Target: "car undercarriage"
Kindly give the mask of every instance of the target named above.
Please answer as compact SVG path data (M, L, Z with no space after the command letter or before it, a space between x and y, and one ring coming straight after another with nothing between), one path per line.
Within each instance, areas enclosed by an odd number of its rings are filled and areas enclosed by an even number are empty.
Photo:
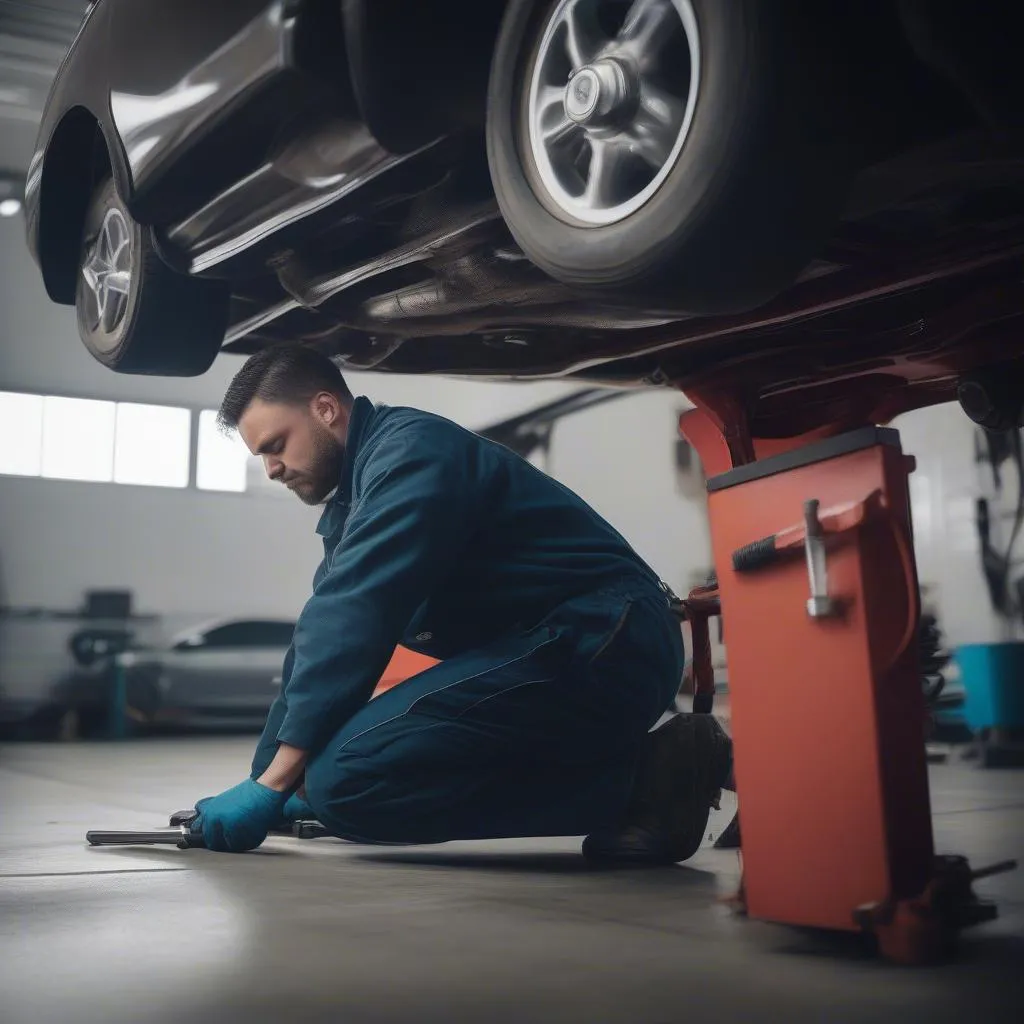
M223 12L195 36L156 6L165 53L156 66L133 55L158 29L142 8L117 1L94 5L55 84L26 187L29 239L51 298L78 306L81 338L96 358L119 371L189 375L205 371L217 351L245 354L282 340L307 342L354 370L520 380L555 378L613 387L663 386L704 393L728 390L756 436L778 437L871 420L951 398L972 374L1006 378L1005 364L1018 360L1019 265L1024 245L1024 140L1017 107L1024 88L1001 18L990 12L960 19L953 7L875 0L854 14L843 7L692 0L522 0L474 9L458 45L443 18L386 3L251 0Z
M704 318L627 293L581 293L538 272L518 251L493 203L484 198L453 207L445 199L454 185L444 177L414 203L417 233L412 243L399 241L409 219L394 233L397 245L337 271L324 268L308 250L282 260L274 280L234 298L224 351L247 353L279 340L300 338L339 358L345 368L507 379L562 378L622 387L657 386L692 388L728 372L747 396L760 436L779 436L814 428L826 407L853 420L955 397L959 374L1013 359L1023 309L1019 262L1024 252L1024 149L1019 138L994 139L989 135L964 137L880 163L859 176L845 214L821 255L790 290L755 312ZM320 236L326 242L347 224L341 203Z

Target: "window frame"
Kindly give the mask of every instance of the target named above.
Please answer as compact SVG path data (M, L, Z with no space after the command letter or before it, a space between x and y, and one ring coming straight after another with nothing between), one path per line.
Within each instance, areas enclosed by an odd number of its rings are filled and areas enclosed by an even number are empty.
M250 487L247 470L244 490L232 490L198 486L198 473L200 446L200 424L203 413L209 413L215 416L218 410L205 403L177 403L161 400L115 398L80 392L46 392L0 381L0 393L38 400L42 406L39 436L38 472L28 473L0 471L0 480L30 480L72 484L111 485L130 488L135 487L160 491L208 495L223 498L238 498L280 501L282 497L289 496L283 487L279 492L269 487ZM119 405L148 406L188 411L189 417L188 479L185 485L126 482L116 481L117 409ZM109 479L87 479L46 475L43 471L43 440L45 429L45 402L48 398L92 401L106 403L114 407L114 432L111 453L111 474ZM253 457L249 456L246 461L250 463Z

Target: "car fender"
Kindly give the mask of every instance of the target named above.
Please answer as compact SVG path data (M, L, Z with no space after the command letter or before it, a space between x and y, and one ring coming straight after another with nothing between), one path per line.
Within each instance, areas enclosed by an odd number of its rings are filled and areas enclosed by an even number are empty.
M126 198L131 195L131 180L124 151L111 119L105 82L78 72L80 68L104 66L108 56L107 20L111 5L99 2L89 9L55 77L26 177L25 192L26 235L29 248L41 270L46 291L54 302L73 305L80 238L67 231L67 224L81 224L95 185L105 174L112 174L119 193Z

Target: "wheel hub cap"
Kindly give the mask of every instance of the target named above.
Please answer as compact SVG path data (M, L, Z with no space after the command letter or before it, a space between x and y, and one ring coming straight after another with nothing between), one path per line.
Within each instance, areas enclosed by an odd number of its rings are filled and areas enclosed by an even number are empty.
M82 272L87 292L87 317L92 330L109 334L116 330L125 317L131 283L132 256L130 228L124 215L117 207L107 211L97 236L87 247Z
M584 67L573 73L565 89L564 106L566 115L576 124L595 127L611 124L625 115L637 90L631 81L630 69L613 60L603 60Z
M614 223L634 213L658 190L676 162L692 123L700 77L700 49L697 23L691 0L633 0L623 16L623 5L612 0L561 0L554 7L541 35L523 100L533 188L550 211L571 222L598 225Z
M595 71L590 68L584 68L574 74L567 85L564 103L566 112L575 123L584 124L590 119L596 110L600 99L600 81Z

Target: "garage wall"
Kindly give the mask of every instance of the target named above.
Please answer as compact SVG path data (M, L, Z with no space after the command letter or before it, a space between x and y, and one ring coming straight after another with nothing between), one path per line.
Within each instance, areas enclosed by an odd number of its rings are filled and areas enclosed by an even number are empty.
M680 478L675 471L678 414L691 406L682 395L668 391L633 395L565 419L555 429L548 471L580 494L625 536L642 556L677 593L685 593L711 569L710 542L704 494L699 477Z
M1010 520L1016 505L1016 478L1011 467L1003 467L1006 481L1001 495L996 496L990 486L991 473L975 461L976 428L955 404L919 410L899 418L893 425L900 428L904 450L917 458L917 468L910 479L918 570L926 601L931 597L939 612L948 643L994 642L1020 635L1020 626L1000 620L993 611L981 569L980 544L975 523L975 502L981 494L993 500L993 541L998 551L1004 551L1008 539ZM1017 543L1018 556L1024 545Z

